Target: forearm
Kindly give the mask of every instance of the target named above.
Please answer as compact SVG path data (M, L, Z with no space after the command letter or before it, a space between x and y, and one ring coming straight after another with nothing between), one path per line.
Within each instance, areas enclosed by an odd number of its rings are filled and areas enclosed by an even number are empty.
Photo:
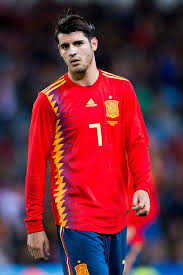
M137 143L131 147L133 148L129 148L128 155L128 164L133 177L134 184L135 190L144 190L148 192L149 195L151 191L151 174L150 161L148 149L148 147L143 141L141 142L135 142Z
M25 220L28 234L29 233L36 232L44 230L42 221L43 219L44 204L45 186L45 178L41 179L38 181L33 181L33 180L28 172L27 174L26 185L26 218Z

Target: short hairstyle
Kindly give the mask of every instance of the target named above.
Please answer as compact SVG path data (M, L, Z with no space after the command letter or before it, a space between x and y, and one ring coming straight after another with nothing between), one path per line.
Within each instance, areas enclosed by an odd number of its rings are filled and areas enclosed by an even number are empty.
M72 32L78 31L82 31L89 41L94 37L95 28L93 24L89 23L82 17L76 14L71 14L73 15L67 15L63 17L59 18L59 19L55 28L55 39L58 45L59 43L58 37L59 33L61 33L68 34Z

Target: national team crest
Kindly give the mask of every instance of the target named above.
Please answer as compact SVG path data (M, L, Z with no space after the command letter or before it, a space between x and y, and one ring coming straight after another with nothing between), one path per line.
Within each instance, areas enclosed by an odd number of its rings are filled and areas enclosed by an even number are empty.
M111 118L115 118L119 116L119 110L118 103L120 103L116 100L107 100L106 102L105 100L106 112L106 116Z
M79 265L75 266L76 274L77 275L89 275L88 269L86 264L77 264Z

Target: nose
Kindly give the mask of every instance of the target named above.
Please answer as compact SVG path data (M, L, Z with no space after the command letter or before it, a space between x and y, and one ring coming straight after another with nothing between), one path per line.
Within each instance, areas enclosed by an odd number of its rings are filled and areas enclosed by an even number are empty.
M70 45L69 50L69 55L72 56L76 55L76 47L74 45Z

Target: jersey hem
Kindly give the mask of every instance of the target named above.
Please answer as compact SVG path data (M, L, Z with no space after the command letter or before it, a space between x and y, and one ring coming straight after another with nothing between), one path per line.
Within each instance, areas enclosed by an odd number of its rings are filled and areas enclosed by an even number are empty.
M125 222L123 218L123 223L118 226L115 227L110 229L111 228L105 228L104 230L104 227L99 227L101 228L93 226L93 224L90 226L71 226L73 227L63 226L64 229L64 227L68 229L79 231L86 231L93 232L101 234L116 234L122 231L127 225L127 219L128 218L125 218ZM57 223L56 222L56 226L62 226L61 224Z

